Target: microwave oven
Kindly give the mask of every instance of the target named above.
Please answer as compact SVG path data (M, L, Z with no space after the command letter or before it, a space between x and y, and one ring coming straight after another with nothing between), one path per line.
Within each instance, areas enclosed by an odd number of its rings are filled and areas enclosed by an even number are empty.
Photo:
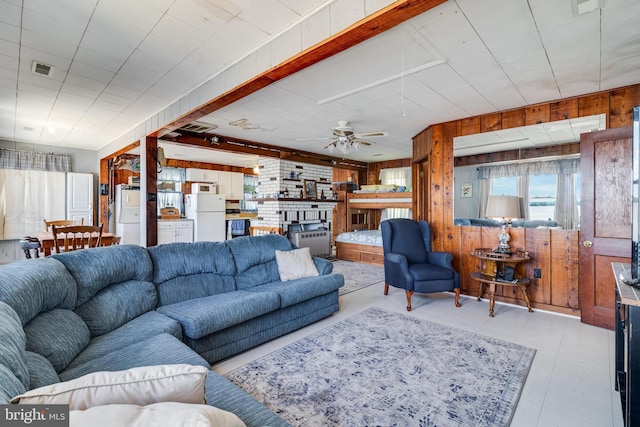
M206 193L217 194L217 186L216 184L208 183L192 183L192 186L191 191L193 194L198 193Z

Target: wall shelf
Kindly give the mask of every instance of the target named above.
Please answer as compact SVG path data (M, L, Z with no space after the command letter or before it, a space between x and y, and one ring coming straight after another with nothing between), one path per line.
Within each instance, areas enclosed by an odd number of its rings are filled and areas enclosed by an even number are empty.
M254 199L248 199L247 201L255 202L268 201L272 202L273 201L296 202L312 202L316 203L320 202L325 203L336 203L340 200L332 199L315 199L293 198L256 198Z

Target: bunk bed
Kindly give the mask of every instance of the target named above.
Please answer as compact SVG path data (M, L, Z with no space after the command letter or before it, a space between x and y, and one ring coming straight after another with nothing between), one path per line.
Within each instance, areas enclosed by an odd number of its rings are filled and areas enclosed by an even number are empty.
M336 255L337 259L383 265L383 252L381 235L378 225L371 221L371 211L377 211L388 208L412 208L412 192L382 192L376 191L368 192L361 192L347 193L345 201L346 205L347 231L339 234L335 239Z

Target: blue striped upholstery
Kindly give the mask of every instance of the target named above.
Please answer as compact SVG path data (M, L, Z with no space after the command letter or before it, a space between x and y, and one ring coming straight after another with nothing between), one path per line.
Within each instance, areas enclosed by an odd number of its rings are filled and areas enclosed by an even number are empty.
M29 374L26 362L26 355L25 350L26 338L18 314L7 304L0 302L0 404L6 404L14 396L23 393L28 389L29 383Z
M27 364L30 380L29 385L29 389L32 389L60 382L58 375L49 361L43 356L38 353L27 351L26 354L26 366Z

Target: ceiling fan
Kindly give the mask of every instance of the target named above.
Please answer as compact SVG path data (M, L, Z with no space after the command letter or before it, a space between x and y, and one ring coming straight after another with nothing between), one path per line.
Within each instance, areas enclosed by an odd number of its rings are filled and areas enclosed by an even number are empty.
M333 135L332 137L311 138L297 139L298 141L313 140L324 140L329 139L333 140L322 148L326 149L332 153L334 149L338 148L343 154L347 154L353 149L357 150L360 145L370 146L375 144L362 138L367 138L387 136L387 132L382 131L362 133L354 133L353 129L347 121L338 121L338 127L331 128Z

